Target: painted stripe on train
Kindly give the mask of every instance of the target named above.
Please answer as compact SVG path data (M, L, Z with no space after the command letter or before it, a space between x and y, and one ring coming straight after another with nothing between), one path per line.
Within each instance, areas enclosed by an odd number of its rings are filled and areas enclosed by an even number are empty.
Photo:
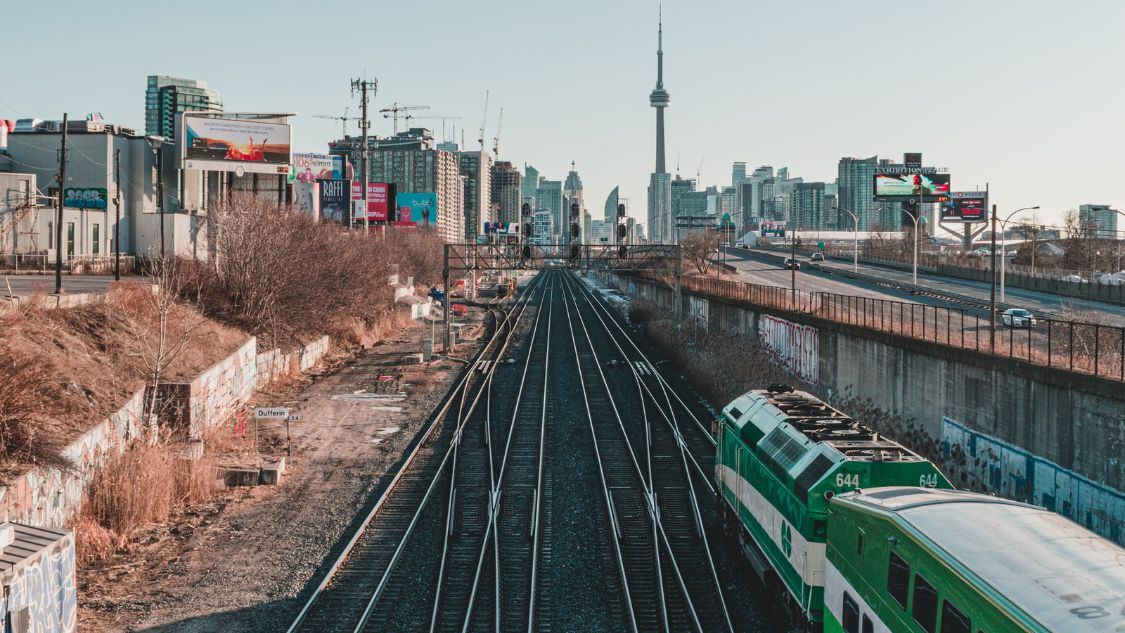
M816 586L824 586L824 568L826 560L826 543L810 542L751 484L726 465L718 465L722 481L726 488L736 491L740 502L751 514L772 540L772 544L782 552L782 525L789 523L790 527L792 548L787 561L797 572L805 585Z
M842 630L843 614L843 597L845 590L859 607L860 628L862 632L862 619L865 615L872 621L874 633L893 633L889 627L881 621L870 606L832 563L829 561L826 568L824 593L825 611L825 633L831 633Z

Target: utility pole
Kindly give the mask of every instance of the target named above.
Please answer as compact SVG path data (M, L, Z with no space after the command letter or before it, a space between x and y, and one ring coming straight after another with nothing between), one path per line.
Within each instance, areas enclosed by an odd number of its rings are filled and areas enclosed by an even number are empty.
M793 229L793 233L791 236L791 260L790 264L791 272L791 308L795 310L796 302L796 270L798 265L797 261L796 252L797 226L796 222L794 222Z
M362 112L360 125L362 138L361 172L362 176L361 180L363 205L363 225L365 234L369 233L369 224L368 213L369 203L368 196L369 150L368 143L370 122L368 116L368 91L370 90L373 97L377 90L377 79L369 82L366 78L352 80L351 85L353 95L358 91L360 92Z
M64 113L62 128L60 163L58 198L58 207L56 215L55 240L56 251L55 282L55 294L62 294L62 266L63 248L62 239L63 233L62 228L66 180L65 171L66 171L68 114Z
M115 167L114 171L115 189L115 194L114 198L115 210L114 247L114 275L115 281L120 281L120 221L121 217L120 212L121 199L120 182L120 148L115 151Z
M991 283L990 288L990 312L989 316L990 332L990 342L989 351L993 352L995 348L996 304L996 239L997 217L997 207L993 203L991 223L992 229L991 233L990 272Z

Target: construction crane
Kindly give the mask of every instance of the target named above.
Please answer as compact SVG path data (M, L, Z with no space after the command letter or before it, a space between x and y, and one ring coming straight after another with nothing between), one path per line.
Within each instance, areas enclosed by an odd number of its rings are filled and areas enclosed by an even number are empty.
M342 138L347 137L346 130L347 122L350 120L355 120L355 117L349 117L348 114L350 106L345 108L345 113L341 116L337 116L316 114L311 116L317 118L328 119L341 121L342 125Z
M485 98L484 109L481 126L479 132L479 136L478 141L482 155L485 150L485 130L488 111L489 92L487 89Z
M501 130L504 110L501 107L499 114L498 122L497 127L496 134L494 137L494 143L493 150L495 158L498 160L499 154L499 138Z
M390 108L385 108L378 111L383 114L384 118L393 118L393 129L395 134L398 134L398 124L399 112L406 112L416 110L428 110L430 106L412 105L398 105L396 101Z

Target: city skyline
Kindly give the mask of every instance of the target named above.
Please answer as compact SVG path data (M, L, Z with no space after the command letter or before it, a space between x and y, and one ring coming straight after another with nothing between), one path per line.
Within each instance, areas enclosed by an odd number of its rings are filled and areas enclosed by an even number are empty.
M1041 222L1058 223L1064 210L1090 203L1125 207L1119 149L1125 128L1112 108L1125 94L1111 78L1125 47L1111 35L1125 16L1125 6L1111 2L1082 2L1078 7L1026 2L1018 13L962 1L945 4L937 21L953 39L934 32L932 48L917 36L933 12L904 6L884 15L820 2L802 7L664 4L665 81L677 88L677 107L666 113L668 172L692 178L702 161L702 184L728 185L733 161L786 167L806 180L832 182L841 156L898 158L905 151L923 151L927 164L950 168L956 191L989 185L1002 212L1039 204ZM108 121L144 130L143 91L149 74L205 80L231 111L295 111L294 150L323 152L340 131L340 122L312 117L359 113L347 82L365 73L380 80L374 111L396 102L427 104L436 115L457 115L469 149L476 149L485 89L492 93L484 146L490 147L500 106L505 108L500 160L535 164L546 178L560 179L574 159L592 199L602 199L619 184L622 197L643 201L653 161L651 108L638 97L652 91L652 33L658 21L656 2L525 7L500 19L497 5L464 6L439 1L426 8L321 5L315 14L349 16L348 20L421 28L428 46L404 47L393 37L357 43L338 36L338 21L297 20L292 5L246 3L232 6L198 2L191 20L215 19L209 8L223 7L222 21L240 27L238 47L205 44L189 56L172 46L130 55L123 37L101 50L113 73L64 73L64 83L46 74L23 76L0 97L0 118L58 118L100 111ZM114 28L146 38L154 23L169 24L185 16L161 5L147 12L129 11L127 2L100 5L95 15L119 12ZM459 65L458 60L506 48L517 54L503 75L488 65ZM73 40L96 11L85 4L64 2L70 9L63 36ZM291 38L279 56L237 59L239 50L267 50L281 35ZM44 67L65 68L72 55L36 47ZM22 29L11 34L9 47L33 46L34 31ZM584 16L582 45L568 46L574 15ZM13 7L13 23L34 23L30 7ZM391 135L391 119L373 118L373 133ZM332 64L317 52L318 41L332 42ZM442 121L421 121L443 141ZM631 215L643 220L643 204L632 204ZM542 41L560 41L558 50L543 50ZM920 70L907 61L921 55L926 61ZM462 36L469 31L486 34L475 41ZM1096 99L1088 97L1091 85L1102 86Z

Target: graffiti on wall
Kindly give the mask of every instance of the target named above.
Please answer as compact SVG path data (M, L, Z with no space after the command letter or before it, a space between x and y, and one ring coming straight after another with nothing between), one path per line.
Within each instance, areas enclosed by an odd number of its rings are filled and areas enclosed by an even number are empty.
M73 536L69 534L48 551L42 552L4 581L10 588L7 601L0 595L0 613L16 613L26 609L30 630L39 633L74 633L77 629L77 591L75 581L75 554Z
M819 383L819 356L818 333L814 327L797 324L769 315L761 315L759 322L759 335L764 344L777 355L778 360L790 370L802 378L814 384Z
M942 417L941 446L952 468L961 471L950 476L966 474L969 487L1047 508L1121 545L1125 545L1125 493L1095 482L1055 463L995 437L974 430L952 419ZM964 459L953 459L955 452L961 453Z
M707 299L694 296L689 296L689 318L695 321L701 326L706 327L708 323L709 308Z

